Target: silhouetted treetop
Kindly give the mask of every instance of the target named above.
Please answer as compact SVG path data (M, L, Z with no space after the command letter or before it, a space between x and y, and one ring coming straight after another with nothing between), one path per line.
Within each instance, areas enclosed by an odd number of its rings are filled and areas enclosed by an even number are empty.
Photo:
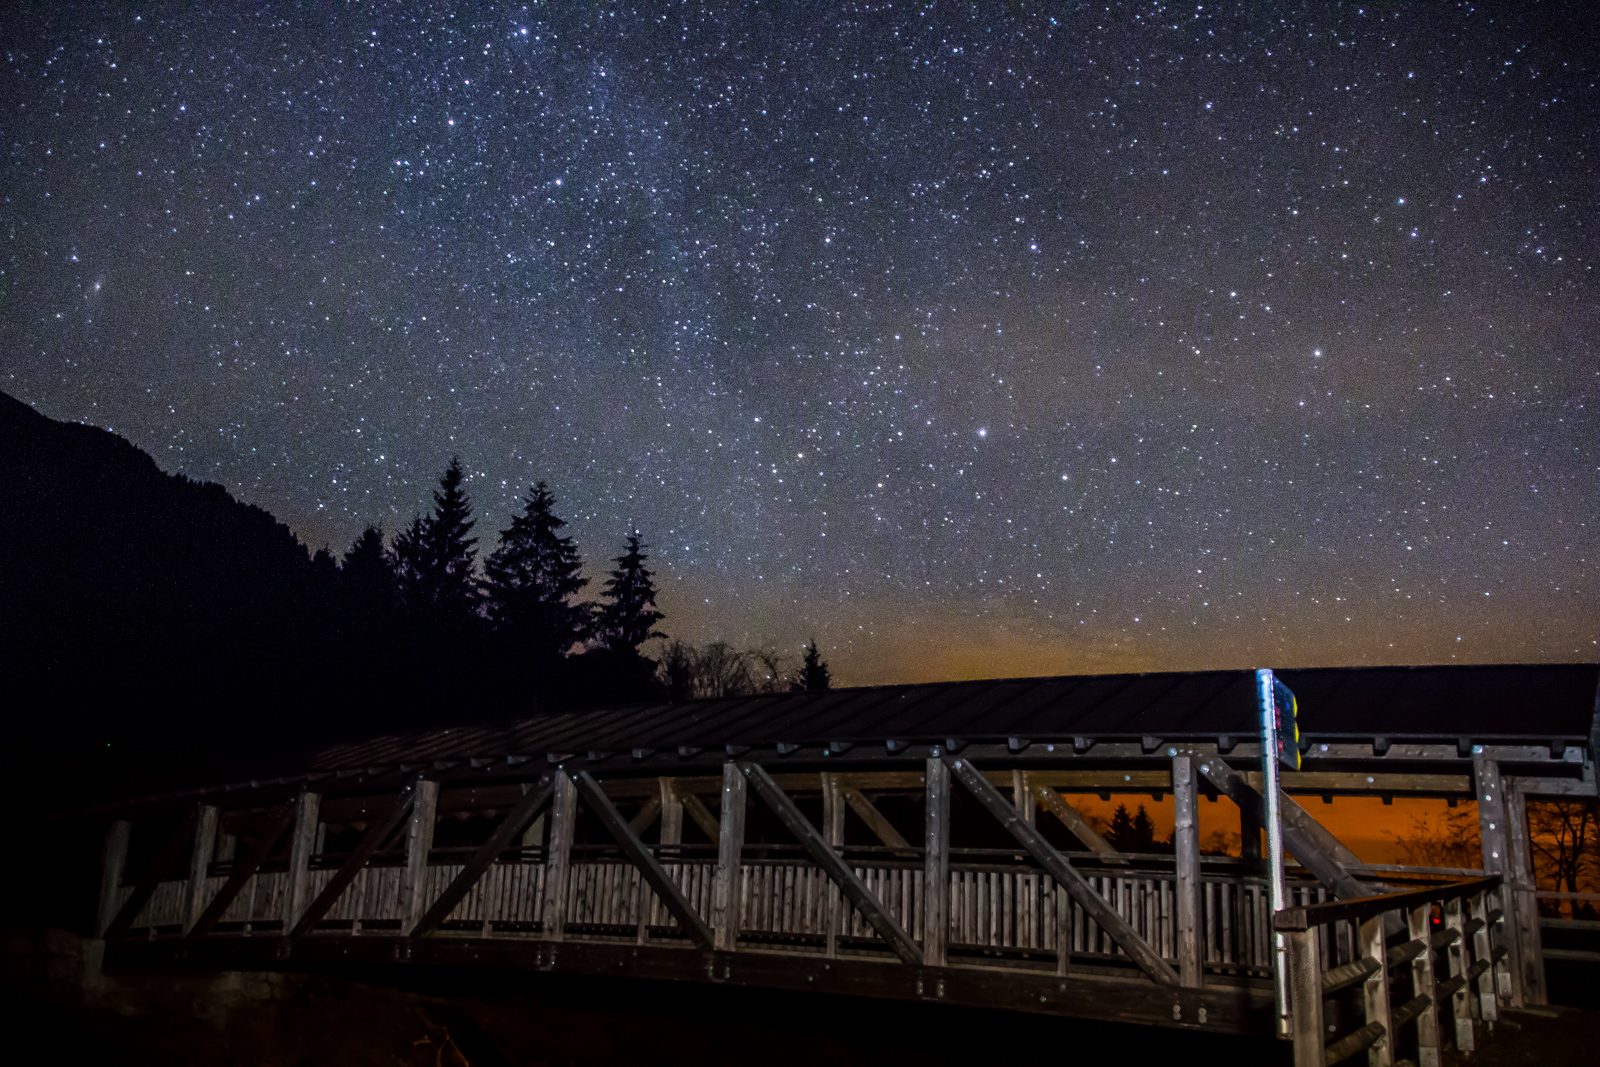
M652 573L645 565L648 558L638 532L628 535L624 554L613 561L618 565L611 572L603 590L605 598L600 607L598 625L598 637L604 646L613 651L637 654L639 646L653 637L663 636L653 628L665 616L655 609L656 591Z

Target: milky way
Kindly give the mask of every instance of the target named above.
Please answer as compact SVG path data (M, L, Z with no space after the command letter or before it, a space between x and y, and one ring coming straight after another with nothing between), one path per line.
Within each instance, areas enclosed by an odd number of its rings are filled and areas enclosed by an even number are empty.
M418 4L250 17L209 7L10 10L4 15L4 256L0 298L0 387L53 416L114 428L172 470L219 482L284 519L308 544L342 550L369 520L393 532L421 508L451 454L461 455L487 541L535 479L547 479L595 573L635 524L654 547L671 632L793 649L815 633L845 682L1112 669L1597 658L1599 473L1594 26L1545 12L1382 5L1286 17L1196 5L1106 9L769 5L763 10L574 4L445 10Z

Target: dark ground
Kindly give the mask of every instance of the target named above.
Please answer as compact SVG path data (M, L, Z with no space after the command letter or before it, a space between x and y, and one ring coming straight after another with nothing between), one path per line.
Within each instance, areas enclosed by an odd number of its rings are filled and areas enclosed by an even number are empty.
M9 1018L0 1022L9 1047L48 1048L41 1062L188 1065L391 1067L486 1067L583 1064L809 1065L879 1067L904 1063L968 1066L1006 1056L1116 1065L1164 1062L1269 1065L1290 1062L1286 1043L973 1010L684 984L547 975L407 973L404 988L391 985L395 971L373 976L372 983L321 975L179 973L106 976L85 995L74 991L83 969L84 941L62 932L5 934L1 1001ZM1556 1008L1510 1013L1470 1059L1446 1052L1445 1065L1483 1067L1523 1064L1591 1066L1600 1058L1600 1011Z

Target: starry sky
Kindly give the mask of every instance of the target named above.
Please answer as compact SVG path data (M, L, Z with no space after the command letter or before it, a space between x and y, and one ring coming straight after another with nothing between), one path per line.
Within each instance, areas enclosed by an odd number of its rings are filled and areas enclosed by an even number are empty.
M171 470L218 482L284 520L308 545L342 551L369 521L393 532L423 507L451 454L461 455L486 541L504 526L533 480L548 479L594 574L636 525L653 548L670 633L795 650L814 634L842 683L1110 670L1600 659L1600 397L1596 27L1577 5L1530 12L1529 5L1046 5L761 5L310 5L264 17L241 5L11 6L1 16L0 387L53 417L114 428Z

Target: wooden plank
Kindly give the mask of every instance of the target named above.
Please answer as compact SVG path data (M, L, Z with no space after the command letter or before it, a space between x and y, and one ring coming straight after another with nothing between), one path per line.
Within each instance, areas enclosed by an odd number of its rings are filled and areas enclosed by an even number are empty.
M1293 1062L1296 1067L1324 1067L1323 987L1316 931L1307 929L1286 935L1289 978L1287 989L1290 1036L1293 1041Z
M948 932L950 921L949 832L950 805L949 770L940 758L926 760L925 790L923 929L922 947L926 966L947 966Z
M657 778L658 800L661 806L660 817L661 823L659 841L661 845L679 845L682 841L682 830L683 808L681 796L674 779L669 777Z
M1470 930L1464 926L1463 933L1472 937L1474 959L1480 963L1490 962L1476 981L1480 1018L1491 1025L1499 1020L1499 999L1496 988L1496 977L1493 967L1494 952L1491 943L1491 931L1487 923L1486 893L1479 893L1467 898L1466 906L1470 918Z
M295 819L296 805L291 803L280 808L268 821L264 832L252 842L251 847L243 858L235 863L227 881L186 935L191 941L207 934L225 914L235 899L292 825Z
M1363 984L1363 1000L1366 1024L1378 1024L1385 1035L1393 1035L1384 920L1380 913L1364 921L1359 926L1358 939L1359 951L1364 955L1377 961L1379 965ZM1369 1067L1393 1067L1393 1040L1375 1042L1368 1050Z
M576 814L576 788L569 774L560 773L555 776L551 802L549 840L545 857L542 916L543 937L548 941L559 942L563 940L567 909L567 892Z
M718 820L699 797L693 794L688 794L681 797L683 809L707 837L714 842L719 841L720 831Z
M1013 768L1011 773L1013 802L1024 822L1030 825L1035 825L1037 804L1030 785L1029 772L1020 768Z
M202 912L203 893L215 849L220 813L216 805L200 804L191 852L189 878L186 886L183 913L183 926L185 933L192 928Z
M402 934L409 934L425 909L427 871L437 817L439 782L420 776L414 783L414 794L407 826L406 861L398 888L398 906Z
M1179 985L1179 977L1122 916L1094 891L1079 872L1032 827L1026 825L990 782L965 759L945 755L945 761L951 772L1034 858L1039 864L1055 878L1090 916L1148 976L1161 984Z
M638 870L692 941L700 948L710 950L714 947L715 939L712 931L649 850L632 831L598 783L586 770L572 777L578 793L621 847L624 853Z
M1517 783L1525 779L1512 779L1510 786L1505 786L1508 874L1507 884L1501 891L1501 942L1507 946L1507 960L1494 968L1498 993L1509 998L1512 992L1511 970L1514 965L1520 970L1524 1000L1528 1004L1547 1005L1548 997L1535 880L1532 869L1532 850L1524 795ZM1513 938L1518 941L1516 957L1512 957L1509 943Z
M1576 797L1595 797L1597 793L1596 781L1571 778L1555 778L1540 776L1519 776L1503 779L1508 789L1514 789L1523 796Z
M1411 974L1414 999L1425 996L1429 1001L1416 1016L1417 1067L1440 1067L1440 1058L1436 983L1433 952L1431 946L1431 904L1423 903L1407 910L1408 933L1414 941L1420 941L1429 946L1411 959Z
M751 761L739 761L739 768L788 830L803 846L814 863L823 869L889 947L905 963L920 967L924 963L921 951L897 921L889 914L856 874L821 837L790 799L775 783L763 767Z
M1510 857L1509 815L1506 792L1498 761L1483 752L1476 752L1473 761L1484 871L1493 874L1505 874L1506 888L1498 894L1499 905L1508 917L1506 944L1507 956L1503 969L1506 979L1510 1006L1520 1008L1531 1002L1531 993L1526 986L1521 950L1539 936L1536 927L1530 934L1519 929L1521 925L1515 914L1516 865Z
M658 818L662 809L659 793L646 797L639 810L630 820L629 824L634 833L642 835Z
M95 937L104 938L118 912L120 890L125 869L132 824L127 820L119 819L113 821L107 829L102 852L102 874L95 929Z
M824 841L830 848L837 849L843 846L845 805L836 775L824 771L820 776L823 805L823 829ZM842 901L839 886L831 877L826 880L825 954L829 959L837 957L837 945L842 915Z
M746 818L746 779L733 761L724 764L724 781L720 821L717 825L718 859L712 909L712 924L717 950L731 951L735 949L742 924L741 905L741 860Z
M289 933L289 937L299 937L314 929L356 877L373 854L391 837L410 811L417 790L413 783L407 785L393 800L389 812L383 817L371 823L353 851L319 894L306 909Z
M1357 921L1392 910L1445 900L1458 899L1497 888L1501 883L1500 875L1447 884L1429 886L1404 892L1370 895L1358 898L1287 907L1273 916L1273 928L1281 932L1331 924L1337 921Z
M1448 983L1456 1048L1459 1052L1470 1053L1476 1050L1472 998L1467 986L1467 971L1470 964L1470 948L1463 932L1465 920L1462 898L1457 897L1444 902L1443 915L1445 925L1455 935L1445 947L1450 979ZM1440 988L1442 996L1447 984L1441 982Z
M1062 822L1087 849L1102 855L1107 863L1118 866L1127 866L1128 862L1094 828L1073 805L1053 789L1036 783L1037 775L1029 779L1039 804Z
M419 938L432 934L449 916L502 854L507 850L551 798L556 771L544 776L520 799L495 828L485 843L474 852L457 875L410 930L410 937Z
M309 895L309 864L315 848L320 822L320 794L308 790L300 793L296 802L295 823L291 832L289 865L286 891L283 899L282 928L288 930L294 927Z
M1280 790L1282 828L1285 846L1311 874L1341 898L1360 898L1368 892L1343 866L1335 854L1319 846L1319 839L1327 835L1313 819ZM1264 824L1264 801L1260 792L1251 786L1243 775L1236 771L1217 755L1201 749L1189 749L1188 753L1206 778L1243 810L1247 809L1253 818ZM1341 844L1338 849L1348 852Z
M1203 985L1200 926L1201 898L1201 882L1198 819L1198 795L1196 773L1189 756L1181 754L1172 758L1172 778L1175 820L1173 836L1176 873L1174 891L1176 896L1175 937L1181 984L1188 987Z
M850 776L835 774L833 778L838 788L838 795L855 812L882 843L891 847L910 849L909 842L894 828L856 784Z
M153 894L156 888L172 868L190 840L199 812L197 806L189 809L184 818L159 849L141 880L108 926L105 936L108 941L124 935Z

